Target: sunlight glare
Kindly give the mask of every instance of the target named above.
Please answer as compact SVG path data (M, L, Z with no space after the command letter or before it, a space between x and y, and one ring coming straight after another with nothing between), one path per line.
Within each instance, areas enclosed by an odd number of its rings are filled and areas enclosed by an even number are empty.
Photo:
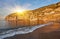
M18 13L22 13L26 10L20 9L16 10L14 10Z

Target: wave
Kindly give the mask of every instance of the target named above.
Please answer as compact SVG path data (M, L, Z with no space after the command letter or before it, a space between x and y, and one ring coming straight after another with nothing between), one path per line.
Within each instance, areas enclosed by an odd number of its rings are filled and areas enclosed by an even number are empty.
M53 22L49 22L51 23L48 23L40 25L28 27L24 27L15 29L8 30L0 33L0 39L2 39L13 36L19 34L25 34L30 33L37 29L48 25L53 24Z

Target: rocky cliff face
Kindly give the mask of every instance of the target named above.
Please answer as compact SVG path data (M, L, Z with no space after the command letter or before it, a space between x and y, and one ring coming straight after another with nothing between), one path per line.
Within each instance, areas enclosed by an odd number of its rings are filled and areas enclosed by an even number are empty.
M55 21L60 20L60 1L59 3L53 4L43 7L39 8L33 11L36 13L40 13L37 15L41 16L41 19L48 22L49 21ZM39 16L39 18L40 18L40 17Z
M60 18L60 1L59 3L53 4L39 8L34 10L28 11L27 11L22 14L17 15L17 13L14 13L7 16L6 19L8 22L14 26L15 26L15 24L19 26L29 26L27 25L31 26L35 25L42 24L49 22L59 22Z

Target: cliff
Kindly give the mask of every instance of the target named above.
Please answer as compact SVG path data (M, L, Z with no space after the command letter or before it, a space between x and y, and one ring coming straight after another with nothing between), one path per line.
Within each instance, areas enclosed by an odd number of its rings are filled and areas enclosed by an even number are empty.
M5 19L11 24L14 26L32 26L46 23L51 22L60 22L59 19L60 21L60 1L59 3L53 4L39 8L37 9L24 12L22 13L24 14L17 14L16 12L11 14L7 16L6 17ZM20 12L19 11L19 13L20 13Z

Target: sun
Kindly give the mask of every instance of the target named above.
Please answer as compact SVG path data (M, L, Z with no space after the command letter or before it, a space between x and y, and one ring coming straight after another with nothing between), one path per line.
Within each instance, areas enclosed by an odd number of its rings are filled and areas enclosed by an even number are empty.
M26 11L27 13L27 9L17 6L18 7L14 7L12 10L12 13L16 13L18 15L24 15L25 13Z
M17 9L15 10L14 11L14 12L18 13L22 13L26 10L22 9Z
M25 12L26 10L26 9L18 7L17 7L13 9L12 12L21 13Z
M22 9L17 9L19 10L15 10L15 12L20 13L22 13L26 10Z

